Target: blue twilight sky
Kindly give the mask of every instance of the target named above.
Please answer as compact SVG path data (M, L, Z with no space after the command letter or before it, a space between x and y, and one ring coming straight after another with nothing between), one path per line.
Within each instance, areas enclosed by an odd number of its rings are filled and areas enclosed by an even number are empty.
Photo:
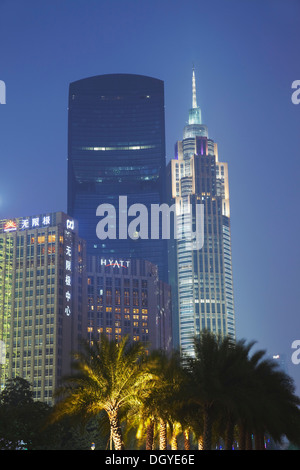
M258 342L258 347L266 349L268 354L285 353L289 372L300 388L300 365L293 365L291 359L293 341L300 338L300 249L299 193L300 153L300 105L293 105L291 83L300 78L300 2L292 0L49 0L0 0L0 79L6 83L6 105L0 105L0 218L23 216L48 211L66 210L67 122L68 85L72 81L94 75L110 73L133 73L152 76L165 81L165 96L167 160L173 156L174 143L181 138L192 102L191 81L193 63L196 71L198 103L202 109L203 121L208 125L209 135L219 144L219 159L229 162L232 230L232 240L237 336Z

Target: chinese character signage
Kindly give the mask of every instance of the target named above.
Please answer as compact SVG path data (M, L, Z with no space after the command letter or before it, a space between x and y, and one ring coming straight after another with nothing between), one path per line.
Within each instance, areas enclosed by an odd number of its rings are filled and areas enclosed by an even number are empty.
M24 230L28 229L41 228L49 226L52 224L51 217L50 215L46 215L44 216L37 216L21 219L9 220L5 221L3 228L4 233L5 232L9 232L19 230Z
M65 234L66 238L65 255L65 274L64 278L65 288L65 315L70 316L72 312L72 241L71 234L66 231ZM68 229L71 227L67 225Z
M45 214L29 217L19 218L8 220L4 220L0 221L0 228L5 232L20 230L32 229L39 228L44 228L48 226L59 223L63 223L66 230L70 232L75 231L75 220L74 220L63 214L63 220L55 218L55 214Z

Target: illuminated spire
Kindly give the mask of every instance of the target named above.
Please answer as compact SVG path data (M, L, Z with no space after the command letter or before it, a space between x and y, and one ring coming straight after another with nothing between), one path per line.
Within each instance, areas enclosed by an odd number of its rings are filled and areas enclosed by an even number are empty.
M192 104L192 108L197 108L197 104L196 91L196 87L195 70L193 65L192 85L192 91L193 97Z
M192 124L201 124L201 111L199 107L197 105L196 91L196 87L195 70L193 65L192 84L192 107L189 111L189 125Z

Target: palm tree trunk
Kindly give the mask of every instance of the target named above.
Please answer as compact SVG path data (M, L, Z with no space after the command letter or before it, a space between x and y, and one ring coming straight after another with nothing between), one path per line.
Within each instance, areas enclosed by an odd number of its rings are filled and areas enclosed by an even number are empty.
M111 433L115 449L116 450L124 450L124 445L123 441L121 428L119 420L118 411L115 409L111 409L108 413L110 423Z
M247 432L246 437L246 450L253 450L252 441L251 433L249 432Z
M245 423L240 423L239 426L239 450L245 450L246 448L246 428L244 424Z
M190 445L189 434L189 430L187 429L183 431L184 441L184 450L190 450Z
M146 445L146 450L153 450L154 438L154 423L152 420L149 425L147 427Z
M178 450L178 443L177 436L175 432L173 432L171 440L171 450Z
M211 450L212 442L212 414L211 409L209 405L204 407L204 420L203 441L203 450Z
M198 450L203 450L203 436L201 436L203 435L199 436L198 441Z
M225 448L225 450L232 450L234 437L234 423L233 419L231 415L229 415L226 428Z
M167 429L166 422L164 422L161 418L160 423L160 444L159 446L160 450L166 450L167 448Z
M255 436L255 449L258 450L263 450L265 449L264 444L264 433L260 432L258 432Z

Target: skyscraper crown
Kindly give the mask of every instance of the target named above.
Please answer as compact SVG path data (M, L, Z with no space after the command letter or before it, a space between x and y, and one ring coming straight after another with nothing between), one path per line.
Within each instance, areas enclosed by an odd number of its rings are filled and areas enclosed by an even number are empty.
M200 107L197 106L196 87L195 71L193 67L192 82L192 107L189 111L189 124L201 124L201 111Z

